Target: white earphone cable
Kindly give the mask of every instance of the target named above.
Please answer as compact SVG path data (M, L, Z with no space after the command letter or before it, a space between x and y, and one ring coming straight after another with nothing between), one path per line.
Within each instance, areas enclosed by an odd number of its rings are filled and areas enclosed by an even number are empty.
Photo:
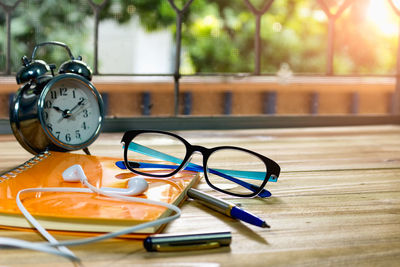
M14 247L23 249L27 249L39 251L64 257L72 261L76 262L80 262L80 259L75 256L75 255L68 253L63 252L57 249L47 245L31 242L26 241L12 238L6 238L0 237L0 245L6 247Z
M10 246L18 248L22 248L35 250L62 256L71 260L79 263L80 259L71 251L65 246L81 245L95 242L131 233L143 229L156 226L167 223L180 217L181 211L177 206L163 202L135 197L124 196L113 193L108 193L101 190L88 183L87 179L81 179L82 183L89 188L68 188L64 187L44 188L30 188L19 191L16 198L17 205L20 210L28 221L38 230L41 235L49 241L48 243L29 242L21 240L9 238L0 238L0 246ZM55 239L29 212L24 206L20 198L20 195L27 192L71 192L92 193L94 192L106 196L132 202L144 203L161 206L165 207L175 212L175 214L153 221L133 226L117 231L94 237L61 242Z

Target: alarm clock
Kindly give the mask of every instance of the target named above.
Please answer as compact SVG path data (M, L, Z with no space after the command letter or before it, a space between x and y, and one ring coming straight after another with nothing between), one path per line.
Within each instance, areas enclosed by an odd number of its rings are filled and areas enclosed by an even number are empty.
M82 149L89 155L88 146L94 142L100 134L104 119L104 111L102 97L91 82L92 72L88 65L82 61L82 57L74 58L69 48L66 44L58 42L44 42L35 46L31 58L22 57L22 67L16 75L17 84L23 84L12 99L10 107L10 122L13 133L20 144L28 151L35 154L48 150L59 151L63 152ZM35 59L35 55L38 48L46 45L61 46L68 52L69 60L63 63L55 74L56 65L48 64L44 61Z

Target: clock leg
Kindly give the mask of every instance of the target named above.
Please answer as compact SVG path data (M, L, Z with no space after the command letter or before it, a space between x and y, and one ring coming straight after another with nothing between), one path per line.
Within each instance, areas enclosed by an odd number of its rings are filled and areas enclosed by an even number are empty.
M83 148L83 150L87 155L91 155L91 154L88 148L86 147L87 148Z

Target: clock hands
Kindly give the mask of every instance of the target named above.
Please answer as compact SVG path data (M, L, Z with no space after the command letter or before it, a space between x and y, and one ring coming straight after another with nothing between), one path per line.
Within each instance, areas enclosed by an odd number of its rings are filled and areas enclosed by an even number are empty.
M83 97L70 111L71 116L72 114L72 112L80 106L85 104L85 100Z
M79 107L85 105L85 100L87 100L83 98L71 109L67 109L63 110L60 108L56 106L53 106L54 109L59 112L62 112L62 118L60 120L71 117L73 115L73 111L77 109Z
M65 111L56 106L53 106L53 107L56 111L63 112Z
M70 111L67 109L63 110L60 108L56 106L53 106L53 108L57 111L62 113L62 117L61 119L70 117L70 113L69 115Z

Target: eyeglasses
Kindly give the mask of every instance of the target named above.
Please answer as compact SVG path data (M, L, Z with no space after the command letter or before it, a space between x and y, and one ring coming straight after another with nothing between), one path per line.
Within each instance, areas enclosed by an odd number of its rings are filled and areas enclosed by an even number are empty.
M192 145L183 138L175 134L169 132L150 130L132 130L125 133L121 141L124 146L124 162L118 162L117 165L121 168L127 168L134 173L147 176L163 178L172 176L181 170L203 172L205 180L209 186L218 191L231 195L242 197L268 197L272 194L264 188L268 181L276 182L280 173L280 167L276 162L262 155L250 150L233 146L223 146L211 148L206 148L202 146ZM200 152L203 156L203 166L190 162L192 155L196 152Z

